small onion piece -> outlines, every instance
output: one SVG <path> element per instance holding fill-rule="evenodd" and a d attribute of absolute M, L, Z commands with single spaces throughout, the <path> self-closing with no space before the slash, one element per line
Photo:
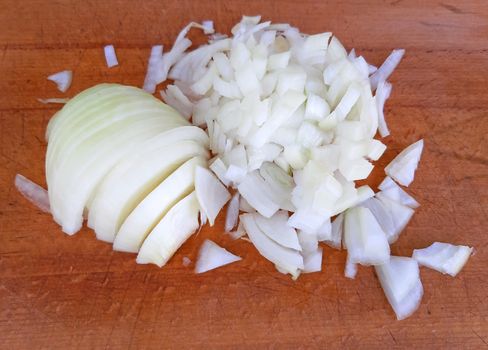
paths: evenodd
<path fill-rule="evenodd" d="M 207 169 L 200 166 L 196 168 L 195 183 L 195 187 L 196 193 L 201 209 L 207 217 L 210 225 L 213 226 L 215 222 L 215 219 L 222 208 L 230 199 L 231 197 L 227 190 L 213 173 Z"/>
<path fill-rule="evenodd" d="M 59 90 L 64 93 L 68 90 L 71 84 L 72 80 L 72 71 L 70 70 L 66 70 L 50 75 L 47 79 L 56 83 L 58 90 Z"/>
<path fill-rule="evenodd" d="M 69 98 L 49 98 L 41 99 L 43 98 L 38 98 L 37 100 L 42 103 L 45 104 L 65 104 L 69 102 Z"/>
<path fill-rule="evenodd" d="M 453 245 L 448 243 L 436 242 L 429 247 L 421 249 L 415 249 L 413 252 L 412 258 L 416 260 L 420 265 L 428 267 L 444 274 L 448 274 L 454 277 L 459 273 L 466 263 L 471 255 L 473 250 L 471 247 L 460 245 Z"/>
<path fill-rule="evenodd" d="M 108 45 L 104 46 L 104 51 L 106 62 L 108 68 L 111 68 L 118 65 L 119 64 L 118 61 L 116 54 L 115 49 L 113 45 Z"/>
<path fill-rule="evenodd" d="M 236 192 L 232 197 L 227 208 L 226 216 L 225 221 L 225 232 L 231 232 L 232 229 L 237 225 L 239 213 L 239 208 L 240 196 L 238 192 Z"/>
<path fill-rule="evenodd" d="M 298 240 L 297 232 L 291 226 L 287 225 L 288 217 L 288 213 L 285 211 L 278 211 L 271 218 L 266 218 L 261 215 L 257 213 L 253 214 L 257 225 L 261 230 L 265 234 L 271 239 L 284 247 L 294 249 L 300 251 L 302 250 L 300 244 Z"/>
<path fill-rule="evenodd" d="M 310 252 L 304 252 L 303 255 L 304 264 L 303 273 L 307 273 L 318 272 L 322 270 L 322 263 L 323 251 L 322 247 L 317 247 L 316 251 Z"/>
<path fill-rule="evenodd" d="M 407 147 L 388 164 L 385 168 L 385 173 L 392 178 L 397 182 L 402 185 L 408 187 L 413 181 L 416 169 L 417 169 L 423 149 L 423 138 Z"/>
<path fill-rule="evenodd" d="M 417 209 L 420 205 L 413 197 L 406 192 L 398 185 L 388 176 L 380 183 L 378 187 L 383 195 L 413 209 Z"/>
<path fill-rule="evenodd" d="M 15 180 L 15 186 L 20 193 L 28 200 L 36 206 L 43 212 L 50 213 L 50 207 L 48 193 L 45 189 L 28 179 L 22 175 L 16 173 Z"/>
<path fill-rule="evenodd" d="M 212 241 L 207 238 L 202 245 L 199 252 L 198 257 L 195 268 L 195 274 L 203 273 L 208 271 L 214 269 L 227 265 L 234 262 L 242 260 L 240 257 L 233 254 L 218 245 Z"/>
<path fill-rule="evenodd" d="M 401 60 L 405 52 L 405 49 L 395 49 L 391 53 L 380 67 L 371 75 L 369 79 L 371 84 L 371 89 L 375 90 L 380 82 L 387 80 Z"/>
<path fill-rule="evenodd" d="M 410 316 L 419 306 L 423 295 L 423 289 L 419 274 L 419 270 L 418 263 L 413 259 L 406 257 L 391 256 L 389 261 L 382 265 L 375 266 L 375 270 L 384 292 L 395 313 L 398 320 L 404 319 Z"/>
<path fill-rule="evenodd" d="M 344 274 L 346 278 L 353 279 L 356 277 L 358 270 L 358 264 L 353 262 L 348 258 L 346 260 Z"/>

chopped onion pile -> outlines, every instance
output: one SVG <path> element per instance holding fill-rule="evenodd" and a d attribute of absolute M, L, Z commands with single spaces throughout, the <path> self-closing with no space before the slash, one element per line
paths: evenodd
<path fill-rule="evenodd" d="M 289 25 L 261 21 L 260 16 L 245 17 L 231 29 L 232 37 L 214 32 L 213 21 L 188 24 L 179 34 L 172 48 L 164 54 L 162 44 L 152 47 L 143 89 L 151 93 L 169 77 L 173 82 L 160 92 L 166 105 L 140 89 L 111 84 L 98 85 L 75 96 L 50 121 L 47 131 L 46 175 L 49 193 L 18 174 L 15 184 L 24 196 L 52 215 L 66 233 L 73 234 L 80 229 L 85 217 L 99 239 L 112 243 L 115 250 L 137 253 L 137 263 L 164 266 L 181 245 L 207 221 L 212 225 L 227 202 L 225 229 L 233 239 L 248 239 L 266 259 L 273 263 L 278 271 L 296 278 L 301 274 L 322 271 L 323 242 L 334 248 L 348 250 L 344 276 L 354 279 L 359 265 L 374 266 L 383 290 L 398 319 L 406 318 L 417 309 L 423 294 L 418 264 L 455 276 L 460 271 L 471 254 L 472 248 L 441 243 L 414 251 L 413 258 L 390 256 L 390 244 L 396 241 L 420 204 L 398 185 L 408 186 L 412 183 L 423 149 L 423 139 L 405 148 L 385 169 L 386 176 L 376 193 L 367 185 L 357 187 L 355 181 L 367 179 L 386 147 L 376 136 L 377 132 L 383 137 L 390 135 L 382 110 L 393 89 L 387 80 L 404 55 L 404 50 L 394 50 L 379 69 L 369 64 L 352 49 L 349 55 L 338 39 L 329 32 L 308 35 Z M 242 259 L 207 239 L 200 249 L 195 272 L 201 273 Z M 193 26 L 209 36 L 208 43 L 188 52 L 193 43 L 186 36 Z M 72 72 L 66 71 L 49 77 L 63 92 L 69 87 Z M 113 46 L 104 47 L 108 67 L 118 64 Z M 182 263 L 187 267 L 191 261 L 185 257 Z"/>

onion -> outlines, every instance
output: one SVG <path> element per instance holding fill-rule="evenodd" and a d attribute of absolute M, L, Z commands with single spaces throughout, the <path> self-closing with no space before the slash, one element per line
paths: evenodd
<path fill-rule="evenodd" d="M 22 175 L 16 173 L 15 180 L 15 186 L 20 193 L 28 200 L 36 206 L 43 212 L 50 213 L 50 207 L 48 194 L 46 190 L 37 184 L 28 179 Z"/>
<path fill-rule="evenodd" d="M 371 84 L 371 88 L 374 90 L 376 89 L 380 82 L 385 82 L 400 62 L 405 52 L 405 49 L 397 49 L 392 51 L 392 52 L 387 58 L 383 64 L 371 75 L 369 79 Z"/>
<path fill-rule="evenodd" d="M 341 213 L 332 221 L 331 226 L 331 238 L 329 239 L 324 242 L 333 248 L 341 250 L 341 245 L 343 233 L 343 229 L 344 215 L 345 214 Z"/>
<path fill-rule="evenodd" d="M 51 104 L 49 103 L 58 104 L 65 104 L 70 100 L 67 98 L 47 98 L 43 99 L 39 98 L 37 100 L 42 103 L 45 104 Z"/>
<path fill-rule="evenodd" d="M 256 223 L 260 230 L 271 239 L 284 247 L 293 249 L 301 251 L 302 249 L 298 240 L 297 232 L 291 227 L 287 225 L 288 217 L 288 213 L 284 211 L 278 211 L 271 218 L 266 218 L 261 215 L 257 213 L 253 214 Z"/>
<path fill-rule="evenodd" d="M 214 226 L 215 219 L 222 208 L 229 200 L 231 196 L 227 190 L 212 172 L 205 168 L 199 167 L 196 168 L 195 183 L 195 187 L 196 193 L 201 209 L 205 214 L 208 219 L 211 226 Z"/>
<path fill-rule="evenodd" d="M 199 206 L 195 191 L 192 192 L 173 207 L 155 227 L 144 241 L 137 256 L 137 263 L 144 264 L 152 263 L 160 267 L 166 264 L 177 250 L 198 228 Z"/>
<path fill-rule="evenodd" d="M 404 186 L 409 186 L 413 181 L 415 172 L 419 163 L 423 148 L 423 140 L 419 140 L 406 148 L 398 155 L 386 166 L 385 170 L 386 174 L 392 178 L 400 184 Z"/>
<path fill-rule="evenodd" d="M 375 267 L 376 273 L 387 298 L 395 313 L 398 320 L 404 319 L 411 315 L 418 307 L 423 295 L 423 289 L 419 274 L 419 268 L 417 263 L 414 259 L 403 257 L 391 256 L 389 262 Z"/>
<path fill-rule="evenodd" d="M 465 265 L 473 251 L 473 248 L 467 246 L 447 244 L 449 243 L 434 242 L 430 247 L 419 249 L 415 249 L 413 252 L 412 258 L 416 260 L 420 265 L 428 267 L 444 274 L 448 274 L 455 277 Z"/>
<path fill-rule="evenodd" d="M 318 272 L 322 270 L 322 262 L 323 250 L 321 247 L 317 247 L 316 251 L 305 253 L 303 255 L 304 264 L 303 273 L 307 273 Z"/>
<path fill-rule="evenodd" d="M 188 160 L 165 179 L 140 202 L 132 211 L 123 222 L 115 237 L 113 245 L 114 250 L 137 253 L 145 238 L 154 227 L 175 204 L 194 190 L 195 172 L 197 166 L 205 166 L 207 160 L 203 157 L 197 156 Z"/>
<path fill-rule="evenodd" d="M 348 252 L 348 258 L 351 263 L 359 263 L 363 265 L 379 265 L 387 262 L 390 256 L 390 248 L 385 234 L 369 209 L 362 207 L 356 207 L 347 210 L 345 215 L 344 228 L 344 233 L 345 241 Z"/>
<path fill-rule="evenodd" d="M 353 279 L 356 277 L 358 269 L 358 265 L 350 260 L 349 257 L 348 257 L 346 261 L 344 274 L 346 278 Z"/>
<path fill-rule="evenodd" d="M 118 62 L 114 47 L 113 45 L 107 45 L 105 46 L 104 47 L 104 51 L 107 67 L 110 68 L 118 65 Z"/>
<path fill-rule="evenodd" d="M 265 181 L 256 170 L 247 175 L 241 183 L 237 187 L 239 192 L 249 205 L 254 208 L 262 215 L 268 218 L 272 216 L 280 209 L 279 204 L 273 201 L 270 190 Z"/>
<path fill-rule="evenodd" d="M 381 183 L 378 187 L 381 191 L 382 195 L 393 200 L 411 208 L 414 209 L 418 208 L 420 205 L 413 197 L 406 192 L 399 186 L 388 176 L 381 182 Z"/>
<path fill-rule="evenodd" d="M 385 81 L 380 81 L 376 90 L 375 99 L 376 106 L 378 111 L 378 130 L 381 136 L 384 137 L 388 136 L 390 133 L 385 120 L 384 113 L 384 105 L 386 101 L 389 97 L 392 89 L 392 85 Z"/>
<path fill-rule="evenodd" d="M 261 231 L 257 225 L 253 215 L 251 214 L 242 214 L 240 218 L 250 239 L 261 255 L 273 263 L 278 267 L 280 272 L 288 273 L 297 278 L 300 272 L 304 268 L 302 256 L 295 250 L 283 247 L 269 238 Z"/>
<path fill-rule="evenodd" d="M 195 268 L 195 273 L 202 273 L 241 260 L 241 258 L 231 253 L 225 249 L 221 247 L 209 239 L 205 240 L 200 249 L 198 257 Z"/>
<path fill-rule="evenodd" d="M 376 198 L 378 198 L 383 206 L 389 213 L 393 222 L 394 230 L 387 233 L 389 243 L 394 243 L 397 239 L 399 235 L 403 230 L 406 226 L 414 214 L 414 210 L 411 208 L 401 204 L 384 196 L 381 191 L 376 194 Z"/>
<path fill-rule="evenodd" d="M 237 225 L 239 213 L 239 208 L 240 196 L 238 192 L 237 191 L 232 197 L 227 208 L 225 223 L 225 232 L 231 232 L 232 229 Z"/>
<path fill-rule="evenodd" d="M 72 81 L 72 71 L 70 70 L 65 70 L 60 72 L 50 75 L 47 79 L 56 83 L 58 89 L 62 92 L 66 92 L 70 86 Z"/>

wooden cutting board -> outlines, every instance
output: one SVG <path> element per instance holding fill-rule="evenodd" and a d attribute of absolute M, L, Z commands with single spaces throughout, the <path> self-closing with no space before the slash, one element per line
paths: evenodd
<path fill-rule="evenodd" d="M 203 348 L 207 349 L 234 348 L 320 348 L 381 349 L 402 348 L 431 349 L 480 349 L 488 347 L 488 238 L 486 229 L 488 210 L 488 1 L 272 1 L 64 1 L 2 0 L 0 6 L 0 136 L 1 144 L 0 197 L 0 349 Z M 45 127 L 50 117 L 59 109 L 57 105 L 41 105 L 36 98 L 72 96 L 95 83 L 112 82 L 141 86 L 151 45 L 162 44 L 169 47 L 180 29 L 191 20 L 214 19 L 218 31 L 227 33 L 242 14 L 260 14 L 267 20 L 291 23 L 307 33 L 333 31 L 349 49 L 353 47 L 372 64 L 380 64 L 392 48 L 406 48 L 405 58 L 392 77 L 393 93 L 385 109 L 392 135 L 385 140 L 389 148 L 368 182 L 375 187 L 381 180 L 383 167 L 403 148 L 419 138 L 425 138 L 425 148 L 415 181 L 409 190 L 422 205 L 392 250 L 397 255 L 411 255 L 412 249 L 440 241 L 475 246 L 476 253 L 456 279 L 427 269 L 420 270 L 425 292 L 420 309 L 406 321 L 396 321 L 371 268 L 361 267 L 355 281 L 343 277 L 345 253 L 324 247 L 323 272 L 301 276 L 296 282 L 281 274 L 246 241 L 233 241 L 223 234 L 222 217 L 213 228 L 207 227 L 188 241 L 165 268 L 136 265 L 134 255 L 113 252 L 110 246 L 97 240 L 88 228 L 71 237 L 64 235 L 53 221 L 22 198 L 12 185 L 16 172 L 44 184 Z M 208 237 L 242 257 L 244 261 L 201 275 L 193 275 L 192 268 L 181 265 L 185 255 L 194 261 L 201 242 Z M 73 86 L 64 96 L 45 77 L 64 68 L 74 70 Z M 120 66 L 108 70 L 105 65 L 102 46 L 110 43 L 116 46 Z"/>

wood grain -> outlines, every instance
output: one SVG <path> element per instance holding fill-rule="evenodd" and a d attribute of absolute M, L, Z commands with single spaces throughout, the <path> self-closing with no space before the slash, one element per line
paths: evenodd
<path fill-rule="evenodd" d="M 2 0 L 0 6 L 0 139 L 2 165 L 0 174 L 0 349 L 67 349 L 256 348 L 437 349 L 488 349 L 488 261 L 486 228 L 488 211 L 488 1 L 358 1 L 207 1 L 147 0 L 66 1 Z M 45 76 L 65 68 L 74 70 L 74 83 L 68 93 L 69 97 L 96 83 L 108 81 L 141 86 L 151 45 L 159 43 L 169 46 L 180 28 L 191 20 L 214 19 L 218 30 L 226 33 L 242 14 L 259 14 L 275 22 L 289 22 L 310 33 L 333 30 L 348 48 L 354 47 L 372 63 L 379 64 L 393 47 L 407 48 L 406 56 L 392 78 L 394 89 L 385 111 L 393 134 L 386 141 L 389 147 L 369 183 L 376 185 L 381 180 L 381 168 L 405 146 L 423 136 L 426 148 L 414 183 L 409 190 L 423 204 L 392 250 L 396 254 L 410 255 L 413 248 L 425 246 L 436 240 L 473 245 L 477 251 L 459 276 L 454 279 L 423 268 L 421 272 L 425 293 L 420 309 L 410 318 L 399 323 L 388 305 L 371 268 L 361 267 L 356 280 L 343 278 L 344 253 L 325 248 L 323 273 L 304 275 L 295 282 L 278 272 L 245 241 L 232 241 L 223 234 L 223 220 L 189 240 L 165 268 L 135 265 L 134 255 L 113 252 L 109 245 L 96 241 L 92 232 L 86 229 L 71 238 L 63 234 L 51 219 L 26 202 L 12 187 L 15 172 L 44 184 L 43 165 L 45 148 L 44 128 L 57 107 L 37 103 L 36 97 L 62 97 Z M 199 276 L 181 265 L 183 255 L 194 260 L 199 246 L 207 236 L 243 257 L 243 261 Z M 102 45 L 109 43 L 116 46 L 120 66 L 110 70 L 105 67 Z"/>

